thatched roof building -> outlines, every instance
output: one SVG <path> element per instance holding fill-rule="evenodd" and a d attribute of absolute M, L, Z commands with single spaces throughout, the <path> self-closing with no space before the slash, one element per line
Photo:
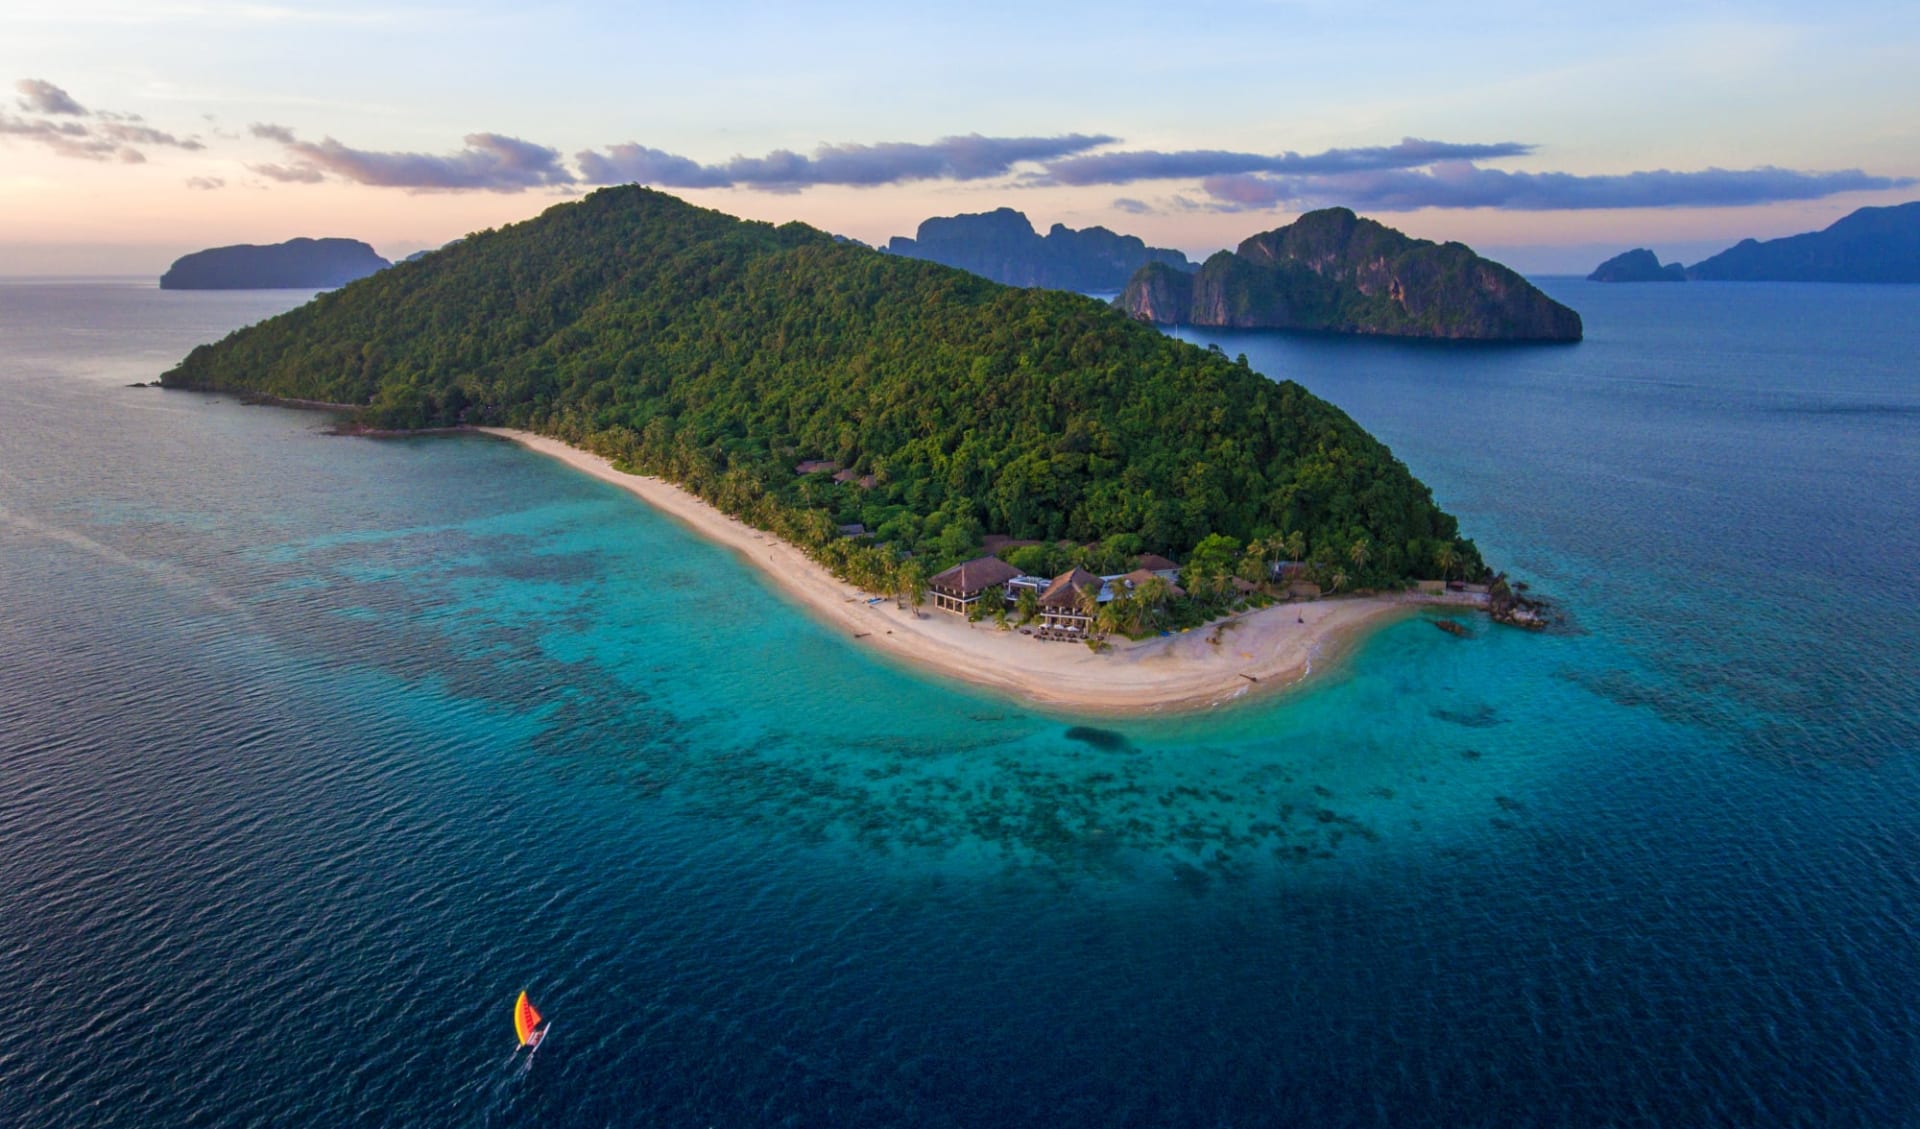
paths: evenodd
<path fill-rule="evenodd" d="M 1082 591 L 1090 590 L 1097 595 L 1105 585 L 1102 578 L 1083 569 L 1077 567 L 1054 578 L 1039 598 L 1041 607 L 1078 607 Z"/>
<path fill-rule="evenodd" d="M 936 608 L 965 615 L 984 592 L 1023 575 L 1018 569 L 995 557 L 987 556 L 963 562 L 933 576 L 928 583 Z"/>

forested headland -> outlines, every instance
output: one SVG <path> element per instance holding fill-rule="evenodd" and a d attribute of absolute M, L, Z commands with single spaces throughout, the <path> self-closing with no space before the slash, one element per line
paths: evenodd
<path fill-rule="evenodd" d="M 725 511 L 801 545 L 842 575 L 873 589 L 907 557 L 922 576 L 977 553 L 984 534 L 1071 544 L 1112 559 L 1148 550 L 1184 558 L 1207 539 L 1305 559 L 1356 587 L 1393 586 L 1415 577 L 1482 574 L 1479 553 L 1403 464 L 1341 411 L 1290 381 L 1272 381 L 1219 353 L 1174 340 L 1100 302 L 1064 292 L 1012 289 L 958 270 L 844 244 L 807 225 L 745 222 L 647 189 L 612 187 L 358 281 L 193 352 L 162 378 L 165 385 L 354 405 L 363 424 L 393 430 L 484 423 L 552 435 L 686 487 Z M 850 540 L 838 528 L 854 522 L 868 532 Z"/>

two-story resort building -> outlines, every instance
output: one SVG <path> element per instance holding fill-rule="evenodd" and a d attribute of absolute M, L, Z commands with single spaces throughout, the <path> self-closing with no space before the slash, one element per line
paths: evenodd
<path fill-rule="evenodd" d="M 996 557 L 981 557 L 954 566 L 930 578 L 928 584 L 933 603 L 937 609 L 968 616 L 988 589 L 1004 588 L 1007 583 L 1023 575 L 1017 568 Z"/>

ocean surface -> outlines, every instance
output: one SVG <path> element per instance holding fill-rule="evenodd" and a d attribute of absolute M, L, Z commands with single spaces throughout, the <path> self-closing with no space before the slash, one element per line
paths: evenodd
<path fill-rule="evenodd" d="M 482 436 L 379 441 L 328 436 L 321 416 L 142 386 L 194 345 L 303 301 L 303 293 L 179 293 L 118 281 L 0 281 L 0 974 L 11 1022 L 0 1044 L 0 1125 L 1920 1126 L 1920 288 L 1749 284 L 1613 286 L 1543 280 L 1587 321 L 1581 345 L 1489 348 L 1254 334 L 1189 335 L 1326 396 L 1391 445 L 1497 564 L 1562 604 L 1570 626 L 1538 637 L 1481 623 L 1460 640 L 1415 617 L 1322 664 L 1308 689 L 1185 718 L 1108 722 L 1044 714 L 882 663 L 780 598 L 752 571 L 619 491 Z M 515 1053 L 509 1007 L 524 987 L 554 1024 L 534 1061 Z"/>

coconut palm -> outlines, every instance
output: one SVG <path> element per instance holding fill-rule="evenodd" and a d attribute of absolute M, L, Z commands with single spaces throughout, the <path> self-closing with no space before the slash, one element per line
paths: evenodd
<path fill-rule="evenodd" d="M 1434 552 L 1434 562 L 1441 569 L 1443 582 L 1450 578 L 1450 574 L 1458 561 L 1458 555 L 1453 542 L 1441 542 Z"/>
<path fill-rule="evenodd" d="M 1038 597 L 1036 591 L 1032 587 L 1022 586 L 1016 598 L 1016 605 L 1020 623 L 1024 625 L 1033 621 L 1038 615 Z"/>
<path fill-rule="evenodd" d="M 1134 591 L 1132 599 L 1138 605 L 1143 627 L 1157 628 L 1161 625 L 1166 606 L 1171 596 L 1171 585 L 1166 579 L 1156 576 L 1141 583 Z"/>

